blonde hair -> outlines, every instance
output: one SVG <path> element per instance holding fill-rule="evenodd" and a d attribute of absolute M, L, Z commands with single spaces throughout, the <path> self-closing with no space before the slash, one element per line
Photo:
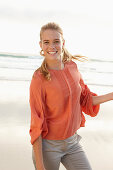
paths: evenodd
<path fill-rule="evenodd" d="M 57 24 L 53 22 L 51 22 L 47 23 L 48 24 L 42 26 L 41 28 L 40 35 L 40 40 L 42 39 L 42 35 L 44 31 L 49 29 L 54 30 L 55 30 L 61 34 L 63 40 L 63 32 L 60 26 Z M 63 48 L 63 61 L 62 59 L 63 63 L 64 63 L 68 61 L 71 61 L 73 59 L 81 61 L 85 59 L 85 58 L 84 56 L 76 55 L 71 55 L 64 46 Z M 49 71 L 47 67 L 45 59 L 44 59 L 41 65 L 41 66 L 35 71 L 40 70 L 40 71 L 43 75 L 45 79 L 46 77 L 46 80 L 51 80 L 50 72 Z M 40 51 L 40 55 L 45 56 L 41 53 Z"/>

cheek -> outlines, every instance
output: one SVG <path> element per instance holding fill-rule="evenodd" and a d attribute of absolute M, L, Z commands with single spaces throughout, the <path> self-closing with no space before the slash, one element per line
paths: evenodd
<path fill-rule="evenodd" d="M 44 46 L 42 47 L 43 51 L 46 51 L 47 47 L 48 46 Z"/>
<path fill-rule="evenodd" d="M 62 51 L 62 47 L 63 46 L 59 45 L 55 47 L 60 51 Z"/>

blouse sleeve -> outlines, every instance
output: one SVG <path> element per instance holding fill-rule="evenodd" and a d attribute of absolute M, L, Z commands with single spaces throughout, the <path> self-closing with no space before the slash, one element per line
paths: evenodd
<path fill-rule="evenodd" d="M 31 137 L 31 144 L 33 144 L 36 139 L 41 135 L 44 119 L 44 106 L 43 108 L 44 100 L 44 96 L 43 92 L 41 79 L 39 77 L 33 76 L 32 81 L 31 79 L 30 90 L 30 99 L 29 99 L 31 111 L 31 121 L 30 128 L 29 132 Z"/>
<path fill-rule="evenodd" d="M 84 84 L 84 82 L 82 78 L 80 78 L 80 83 L 82 91 L 81 92 L 80 102 L 82 109 L 82 111 L 86 114 L 92 116 L 90 117 L 95 117 L 99 111 L 100 105 L 93 105 L 92 102 L 92 96 L 96 96 L 98 95 L 94 93 L 90 91 L 90 90 L 86 84 Z"/>

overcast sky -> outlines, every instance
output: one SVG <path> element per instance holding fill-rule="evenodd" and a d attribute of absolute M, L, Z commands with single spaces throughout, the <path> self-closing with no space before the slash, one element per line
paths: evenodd
<path fill-rule="evenodd" d="M 76 13 L 84 13 L 91 14 L 95 16 L 97 15 L 106 17 L 111 17 L 111 15 L 113 15 L 112 5 L 112 0 L 67 0 L 69 1 L 63 0 L 62 1 L 60 0 L 55 1 L 51 0 L 3 0 L 1 1 L 0 2 L 0 7 L 6 9 L 4 8 L 9 9 L 20 10 L 38 10 L 42 11 L 59 10 L 65 11 L 63 10 L 70 11 Z"/>
<path fill-rule="evenodd" d="M 63 0 L 59 0 L 55 1 L 51 0 L 2 0 L 0 3 L 0 52 L 4 52 L 31 53 L 36 53 L 40 50 L 38 44 L 40 27 L 44 24 L 50 21 L 54 21 L 60 24 L 64 31 L 65 38 L 68 46 L 69 50 L 74 51 L 78 53 L 85 53 L 87 56 L 93 52 L 94 55 L 99 54 L 100 56 L 104 54 L 105 55 L 109 53 L 110 57 L 112 51 L 113 37 L 113 19 L 112 0 L 67 0 L 69 1 Z"/>

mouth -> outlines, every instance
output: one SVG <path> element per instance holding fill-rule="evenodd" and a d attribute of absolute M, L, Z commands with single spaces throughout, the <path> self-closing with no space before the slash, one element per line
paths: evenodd
<path fill-rule="evenodd" d="M 57 53 L 59 51 L 52 51 L 47 53 L 53 55 Z"/>

